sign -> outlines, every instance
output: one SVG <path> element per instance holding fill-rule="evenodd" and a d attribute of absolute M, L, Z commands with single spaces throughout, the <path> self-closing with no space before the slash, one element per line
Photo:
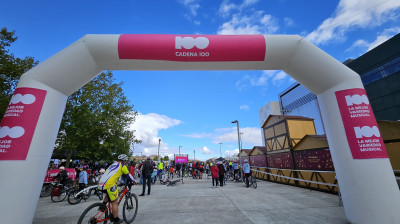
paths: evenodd
<path fill-rule="evenodd" d="M 155 60 L 191 62 L 214 61 L 264 61 L 266 50 L 266 43 L 263 35 L 165 35 L 158 34 L 154 35 L 138 34 L 122 34 L 119 38 L 118 45 L 119 59 Z"/>
<path fill-rule="evenodd" d="M 0 160 L 26 160 L 29 149 L 33 136 L 42 108 L 47 91 L 33 88 L 17 88 L 14 92 L 0 125 Z"/>
<path fill-rule="evenodd" d="M 267 155 L 267 157 L 268 167 L 275 168 L 289 169 L 293 169 L 294 168 L 293 164 L 293 160 L 292 153 L 290 152 L 284 152 L 286 153 L 281 153 L 271 154 Z"/>
<path fill-rule="evenodd" d="M 349 89 L 335 92 L 343 122 L 347 138 L 353 159 L 365 159 L 388 158 L 385 146 L 382 138 L 368 98 L 365 89 Z"/>
<path fill-rule="evenodd" d="M 186 156 L 176 156 L 175 159 L 175 164 L 180 163 L 187 163 L 188 161 L 188 157 Z"/>
<path fill-rule="evenodd" d="M 44 183 L 49 183 L 53 182 L 53 178 L 58 175 L 59 171 L 59 169 L 55 170 L 48 170 L 46 173 L 45 180 L 44 178 Z M 64 169 L 66 170 L 68 174 L 68 178 L 72 179 L 70 180 L 75 180 L 76 178 L 76 172 L 74 168 L 68 168 Z"/>

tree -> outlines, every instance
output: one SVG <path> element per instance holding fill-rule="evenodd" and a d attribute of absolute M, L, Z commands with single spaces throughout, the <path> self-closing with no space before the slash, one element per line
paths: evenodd
<path fill-rule="evenodd" d="M 33 67 L 39 63 L 32 57 L 26 57 L 23 59 L 15 57 L 8 49 L 17 39 L 15 35 L 15 31 L 9 32 L 4 26 L 0 32 L 0 118 L 2 118 L 11 99 L 13 93 L 16 87 L 21 75 L 26 72 Z"/>
<path fill-rule="evenodd" d="M 123 83 L 116 84 L 111 71 L 102 73 L 68 98 L 63 118 L 60 126 L 60 130 L 58 134 L 54 156 L 62 158 L 67 158 L 67 164 L 73 156 L 76 158 L 84 158 L 88 160 L 115 160 L 118 154 L 126 154 L 131 155 L 129 151 L 131 142 L 140 143 L 135 137 L 133 131 L 128 130 L 129 125 L 133 122 L 137 113 L 129 103 L 123 92 L 122 87 Z"/>
<path fill-rule="evenodd" d="M 168 156 L 164 156 L 164 157 L 160 159 L 163 161 L 168 161 L 169 159 L 169 157 Z"/>

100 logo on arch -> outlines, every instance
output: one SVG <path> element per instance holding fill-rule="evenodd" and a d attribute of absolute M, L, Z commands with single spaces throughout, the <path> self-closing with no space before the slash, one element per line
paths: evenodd
<path fill-rule="evenodd" d="M 195 37 L 197 38 L 191 37 L 186 37 L 176 36 L 175 39 L 175 49 L 179 49 L 177 50 L 184 49 L 189 50 L 194 48 L 195 47 L 198 49 L 202 50 L 207 48 L 209 44 L 209 42 L 208 38 L 204 37 Z M 176 51 L 174 56 L 181 57 L 198 57 L 198 56 L 202 57 L 206 57 L 210 56 L 210 52 L 200 51 L 201 52 L 193 51 Z"/>

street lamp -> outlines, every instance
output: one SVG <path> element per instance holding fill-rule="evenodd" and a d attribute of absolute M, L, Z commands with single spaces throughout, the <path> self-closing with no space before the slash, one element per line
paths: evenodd
<path fill-rule="evenodd" d="M 220 155 L 222 159 L 222 154 L 221 147 L 222 143 L 219 143 L 220 147 Z"/>
<path fill-rule="evenodd" d="M 161 139 L 159 139 L 158 152 L 158 160 L 161 161 L 159 154 L 160 149 L 160 145 Z"/>
<path fill-rule="evenodd" d="M 243 180 L 243 169 L 241 155 L 241 146 L 240 142 L 241 142 L 240 138 L 239 125 L 239 121 L 237 120 L 230 122 L 232 123 L 236 123 L 237 125 L 238 142 L 239 150 L 240 168 L 241 166 L 241 180 Z"/>
<path fill-rule="evenodd" d="M 180 155 L 180 148 L 184 146 L 179 146 L 179 157 Z"/>

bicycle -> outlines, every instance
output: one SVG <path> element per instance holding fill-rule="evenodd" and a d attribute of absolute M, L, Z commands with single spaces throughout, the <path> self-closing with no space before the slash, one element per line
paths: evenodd
<path fill-rule="evenodd" d="M 84 210 L 80 217 L 79 216 L 78 224 L 87 223 L 93 224 L 96 223 L 106 223 L 111 220 L 112 213 L 110 200 L 105 207 L 102 202 L 94 203 Z M 127 223 L 132 223 L 136 217 L 138 208 L 138 200 L 136 195 L 130 191 L 132 185 L 128 184 L 120 193 L 118 200 L 118 207 L 124 197 L 125 199 L 122 212 L 123 216 L 123 220 Z"/>
<path fill-rule="evenodd" d="M 68 201 L 69 204 L 74 205 L 79 203 L 82 199 L 86 201 L 92 194 L 92 190 L 98 196 L 99 200 L 102 200 L 103 198 L 103 192 L 97 189 L 97 185 L 92 185 L 94 186 L 90 186 L 80 191 L 77 189 L 73 189 L 69 192 L 67 201 Z"/>
<path fill-rule="evenodd" d="M 254 189 L 258 188 L 257 187 L 257 183 L 256 178 L 253 178 L 251 174 L 249 177 L 249 187 L 252 186 L 253 186 Z"/>

